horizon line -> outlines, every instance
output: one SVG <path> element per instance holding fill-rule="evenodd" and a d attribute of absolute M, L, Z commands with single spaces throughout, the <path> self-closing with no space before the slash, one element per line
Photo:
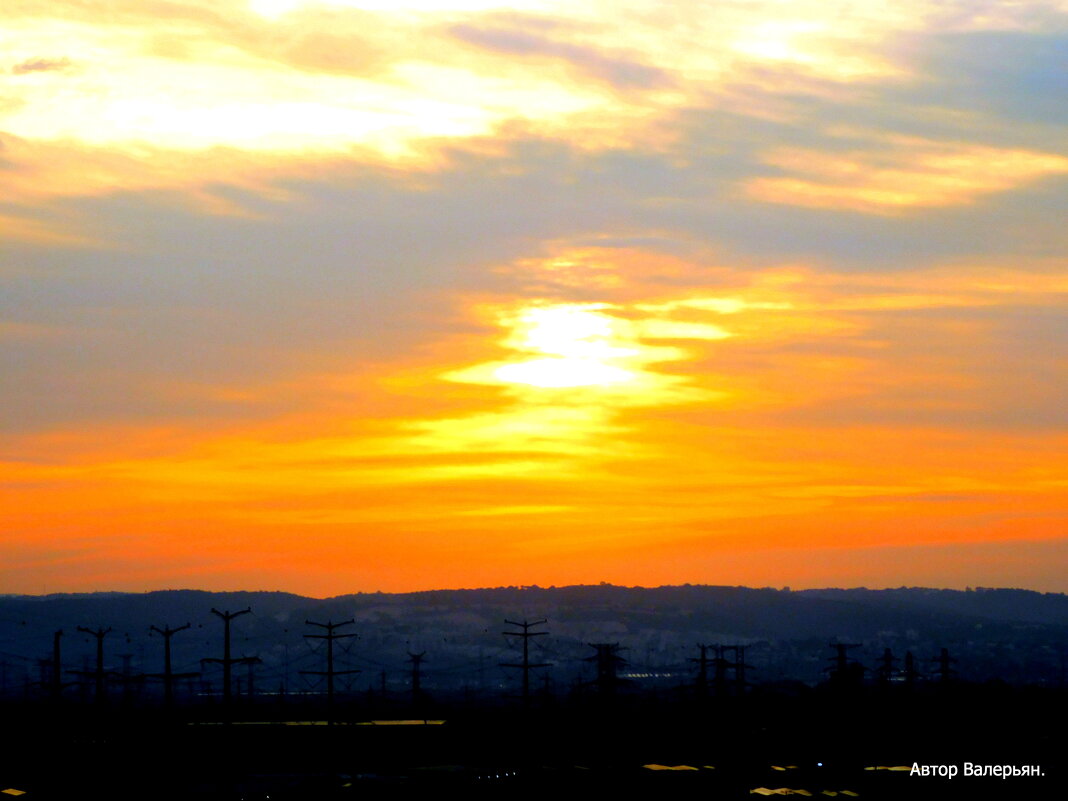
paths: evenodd
<path fill-rule="evenodd" d="M 634 590 L 654 590 L 684 588 L 732 589 L 797 593 L 832 591 L 846 592 L 851 591 L 884 592 L 899 590 L 927 590 L 937 592 L 995 592 L 1008 591 L 1065 596 L 1066 592 L 1046 591 L 1022 587 L 1001 587 L 967 586 L 963 589 L 950 587 L 911 586 L 877 587 L 858 586 L 846 587 L 827 586 L 794 588 L 787 584 L 782 587 L 693 583 L 665 584 L 653 586 L 616 584 L 604 581 L 596 583 L 541 586 L 537 584 L 470 587 L 448 587 L 402 591 L 362 590 L 321 597 L 276 589 L 254 589 L 212 590 L 188 587 L 174 587 L 145 590 L 98 590 L 72 591 L 34 594 L 26 593 L 0 593 L 1 599 L 43 599 L 100 595 L 143 595 L 172 592 L 186 592 L 210 594 L 283 594 L 316 601 L 328 601 L 359 595 L 382 595 L 395 596 L 445 592 L 479 592 L 504 590 L 523 591 L 551 591 L 582 588 L 608 588 Z"/>

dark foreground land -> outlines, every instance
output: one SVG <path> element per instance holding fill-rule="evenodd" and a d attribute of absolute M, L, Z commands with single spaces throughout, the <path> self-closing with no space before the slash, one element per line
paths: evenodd
<path fill-rule="evenodd" d="M 467 709 L 460 706 L 397 710 L 391 717 L 368 718 L 338 702 L 336 725 L 325 725 L 323 708 L 234 708 L 227 723 L 221 706 L 179 709 L 170 714 L 41 704 L 9 705 L 4 712 L 5 743 L 0 760 L 0 789 L 24 791 L 23 799 L 338 799 L 414 797 L 450 790 L 481 797 L 540 796 L 569 789 L 621 798 L 686 796 L 732 799 L 791 794 L 817 798 L 906 799 L 1064 797 L 1066 786 L 1064 723 L 1068 696 L 1063 690 L 958 685 L 916 693 L 867 691 L 852 694 L 818 690 L 798 695 L 755 688 L 743 697 L 665 701 L 622 696 L 524 711 L 516 705 Z M 963 776 L 964 765 L 1035 766 L 1045 775 Z M 951 778 L 891 769 L 915 765 L 961 771 Z"/>
<path fill-rule="evenodd" d="M 421 797 L 450 791 L 469 796 L 549 798 L 567 789 L 602 797 L 746 799 L 785 795 L 819 798 L 921 799 L 1068 797 L 1066 759 L 1068 596 L 1012 590 L 783 590 L 718 587 L 598 587 L 512 588 L 310 599 L 278 593 L 206 593 L 194 591 L 0 599 L 0 795 L 25 799 L 293 800 Z M 989 775 L 965 775 L 971 765 Z"/>

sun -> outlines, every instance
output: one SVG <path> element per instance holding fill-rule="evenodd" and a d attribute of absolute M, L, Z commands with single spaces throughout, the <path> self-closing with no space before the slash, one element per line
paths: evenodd
<path fill-rule="evenodd" d="M 602 386 L 629 382 L 634 380 L 636 374 L 627 370 L 590 359 L 548 358 L 531 360 L 499 367 L 493 372 L 496 377 L 506 383 L 514 383 L 546 388 L 556 388 L 590 386 Z"/>
<path fill-rule="evenodd" d="M 725 338 L 731 334 L 714 326 L 652 318 L 633 308 L 606 303 L 562 303 L 539 299 L 508 306 L 482 306 L 477 313 L 508 333 L 495 344 L 508 352 L 508 356 L 440 374 L 447 381 L 508 387 L 512 395 L 532 404 L 586 402 L 595 399 L 614 407 L 683 402 L 710 397 L 706 391 L 687 386 L 691 378 L 653 368 L 658 363 L 684 361 L 690 352 L 676 344 L 659 344 L 657 340 L 705 340 Z M 581 402 L 577 392 L 560 393 L 569 390 L 581 390 Z"/>
<path fill-rule="evenodd" d="M 514 332 L 505 343 L 519 352 L 532 354 L 538 357 L 502 365 L 493 370 L 493 376 L 505 383 L 550 388 L 611 385 L 634 381 L 638 374 L 620 365 L 639 355 L 639 348 L 627 346 L 626 322 L 604 313 L 606 304 L 559 304 L 551 306 L 527 307 L 507 321 Z"/>

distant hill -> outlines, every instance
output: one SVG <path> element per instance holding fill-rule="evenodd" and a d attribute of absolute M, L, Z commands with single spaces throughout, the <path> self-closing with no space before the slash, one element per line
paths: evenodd
<path fill-rule="evenodd" d="M 861 643 L 856 657 L 869 663 L 886 648 L 928 660 L 944 646 L 961 658 L 962 674 L 979 679 L 998 677 L 1020 681 L 1055 680 L 1068 638 L 1068 596 L 1014 589 L 943 590 L 926 588 L 786 590 L 694 585 L 641 588 L 602 584 L 559 587 L 508 587 L 404 593 L 359 593 L 318 600 L 282 592 L 208 592 L 195 590 L 0 597 L 0 657 L 32 674 L 34 661 L 50 653 L 53 632 L 63 630 L 64 659 L 81 668 L 94 646 L 76 627 L 112 627 L 107 642 L 108 655 L 127 653 L 147 671 L 159 670 L 160 638 L 148 636 L 150 626 L 193 626 L 173 639 L 180 670 L 197 670 L 203 657 L 219 655 L 222 625 L 210 610 L 253 610 L 234 622 L 234 654 L 262 657 L 264 676 L 277 676 L 299 657 L 298 669 L 315 668 L 317 658 L 303 635 L 311 631 L 304 621 L 355 621 L 347 630 L 359 634 L 350 658 L 370 676 L 386 669 L 402 676 L 409 648 L 428 651 L 428 672 L 450 666 L 457 676 L 475 662 L 483 672 L 506 658 L 516 639 L 502 636 L 506 620 L 546 619 L 545 656 L 566 676 L 575 677 L 588 668 L 589 642 L 620 642 L 633 664 L 687 666 L 697 643 L 752 644 L 757 675 L 797 678 L 812 683 L 823 679 L 827 644 L 833 640 Z"/>
<path fill-rule="evenodd" d="M 210 608 L 235 610 L 252 607 L 259 616 L 290 616 L 311 613 L 374 613 L 389 609 L 392 618 L 408 610 L 421 616 L 429 609 L 487 615 L 493 621 L 503 613 L 551 616 L 557 623 L 613 620 L 625 625 L 703 628 L 740 637 L 819 637 L 848 632 L 855 638 L 890 629 L 921 629 L 980 623 L 1027 623 L 1058 626 L 1068 624 L 1068 595 L 1013 589 L 979 589 L 966 591 L 923 588 L 778 590 L 723 586 L 685 585 L 648 588 L 602 584 L 559 587 L 510 587 L 424 591 L 408 593 L 359 593 L 318 600 L 284 592 L 211 592 L 196 590 L 165 590 L 142 593 L 103 592 L 36 596 L 0 596 L 0 626 L 17 618 L 35 626 L 111 625 L 115 628 L 132 629 L 209 617 Z"/>
<path fill-rule="evenodd" d="M 1005 621 L 1068 624 L 1068 596 L 1061 593 L 1041 593 L 1020 589 L 996 589 L 979 587 L 968 591 L 903 587 L 895 589 L 874 590 L 864 589 L 829 589 L 800 591 L 798 594 L 808 597 L 866 603 L 902 609 L 918 609 L 959 614 Z"/>

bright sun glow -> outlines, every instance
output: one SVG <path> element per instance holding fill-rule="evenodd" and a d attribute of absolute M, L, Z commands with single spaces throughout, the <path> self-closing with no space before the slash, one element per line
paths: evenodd
<path fill-rule="evenodd" d="M 549 303 L 538 300 L 518 308 L 492 310 L 496 323 L 510 333 L 499 343 L 513 353 L 510 359 L 481 363 L 443 375 L 449 381 L 542 389 L 584 388 L 614 397 L 613 404 L 690 402 L 694 393 L 708 397 L 694 388 L 685 389 L 688 379 L 650 368 L 654 363 L 685 360 L 689 352 L 675 345 L 649 343 L 658 340 L 713 341 L 733 335 L 718 326 L 706 323 L 665 319 L 639 310 L 602 303 Z"/>
<path fill-rule="evenodd" d="M 545 357 L 505 365 L 494 370 L 494 376 L 501 381 L 543 387 L 568 387 L 616 384 L 635 380 L 635 373 L 613 363 L 638 356 L 638 348 L 624 346 L 627 342 L 626 323 L 601 312 L 606 306 L 602 304 L 571 304 L 548 307 L 527 308 L 511 321 L 515 333 L 506 342 L 518 351 L 539 354 Z"/>
<path fill-rule="evenodd" d="M 269 18 L 275 18 L 291 11 L 298 6 L 302 4 L 300 0 L 249 0 L 249 5 L 250 9 L 262 16 Z"/>
<path fill-rule="evenodd" d="M 317 6 L 360 9 L 366 11 L 422 12 L 463 11 L 468 12 L 487 11 L 500 8 L 511 10 L 535 10 L 542 9 L 553 4 L 544 1 L 530 0 L 520 3 L 510 3 L 503 0 L 319 0 L 313 3 L 306 0 L 248 0 L 250 9 L 262 16 L 273 19 L 302 6 Z"/>
<path fill-rule="evenodd" d="M 525 384 L 541 387 L 568 387 L 604 385 L 622 383 L 634 380 L 635 374 L 622 368 L 607 365 L 592 359 L 550 358 L 526 361 L 521 363 L 502 366 L 495 371 L 495 376 L 504 382 Z"/>

